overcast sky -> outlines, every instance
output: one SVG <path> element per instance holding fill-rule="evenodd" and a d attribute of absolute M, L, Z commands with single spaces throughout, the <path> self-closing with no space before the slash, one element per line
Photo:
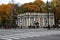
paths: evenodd
<path fill-rule="evenodd" d="M 22 4 L 35 1 L 36 0 L 14 0 L 16 4 L 17 3 L 18 3 Z M 10 0 L 0 0 L 0 4 L 4 3 L 6 4 L 12 1 Z M 43 0 L 45 2 L 48 0 Z M 49 1 L 50 1 L 51 0 L 49 0 Z"/>

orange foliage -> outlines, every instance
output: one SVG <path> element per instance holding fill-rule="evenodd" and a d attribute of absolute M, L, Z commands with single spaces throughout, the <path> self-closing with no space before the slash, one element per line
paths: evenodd
<path fill-rule="evenodd" d="M 36 12 L 40 11 L 40 9 L 37 5 L 33 5 L 27 4 L 28 5 L 24 5 L 23 8 L 30 12 Z"/>
<path fill-rule="evenodd" d="M 12 16 L 11 15 L 12 5 L 10 4 L 4 4 L 0 5 L 0 17 L 1 15 L 0 20 L 2 20 L 1 17 L 5 17 L 5 19 L 10 20 Z"/>

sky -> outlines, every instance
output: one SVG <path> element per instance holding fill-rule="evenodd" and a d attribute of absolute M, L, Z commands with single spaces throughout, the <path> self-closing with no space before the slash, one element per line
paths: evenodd
<path fill-rule="evenodd" d="M 22 4 L 32 2 L 36 0 L 14 0 L 15 3 L 19 3 Z M 4 3 L 5 4 L 6 4 L 12 1 L 10 0 L 0 0 L 0 4 Z M 45 2 L 47 1 L 47 0 L 42 0 Z M 52 0 L 48 0 L 48 1 L 50 1 Z"/>

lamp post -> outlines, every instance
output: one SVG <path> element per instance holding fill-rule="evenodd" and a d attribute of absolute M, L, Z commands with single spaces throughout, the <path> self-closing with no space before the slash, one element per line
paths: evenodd
<path fill-rule="evenodd" d="M 14 0 L 10 0 L 12 1 L 12 11 L 13 23 L 14 27 L 16 25 L 16 21 L 17 17 L 16 10 L 14 3 Z"/>
<path fill-rule="evenodd" d="M 47 11 L 48 23 L 48 29 L 50 29 L 49 20 L 49 4 L 48 0 L 47 1 Z"/>

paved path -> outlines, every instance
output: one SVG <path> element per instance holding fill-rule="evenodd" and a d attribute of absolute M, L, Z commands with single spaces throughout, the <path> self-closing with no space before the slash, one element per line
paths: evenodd
<path fill-rule="evenodd" d="M 54 35 L 56 35 L 56 36 L 59 35 L 59 37 L 56 38 L 59 38 L 60 37 L 60 31 L 58 30 L 53 30 L 41 29 L 15 29 L 17 30 L 13 29 L 9 29 L 5 30 L 0 30 L 0 40 L 25 40 L 23 39 L 28 40 L 28 39 L 31 40 L 35 40 L 33 39 L 39 40 L 41 37 L 41 40 L 50 38 L 55 37 Z"/>
<path fill-rule="evenodd" d="M 51 36 L 47 36 L 37 37 L 26 38 L 18 39 L 21 40 L 60 40 L 60 35 L 49 35 Z"/>

